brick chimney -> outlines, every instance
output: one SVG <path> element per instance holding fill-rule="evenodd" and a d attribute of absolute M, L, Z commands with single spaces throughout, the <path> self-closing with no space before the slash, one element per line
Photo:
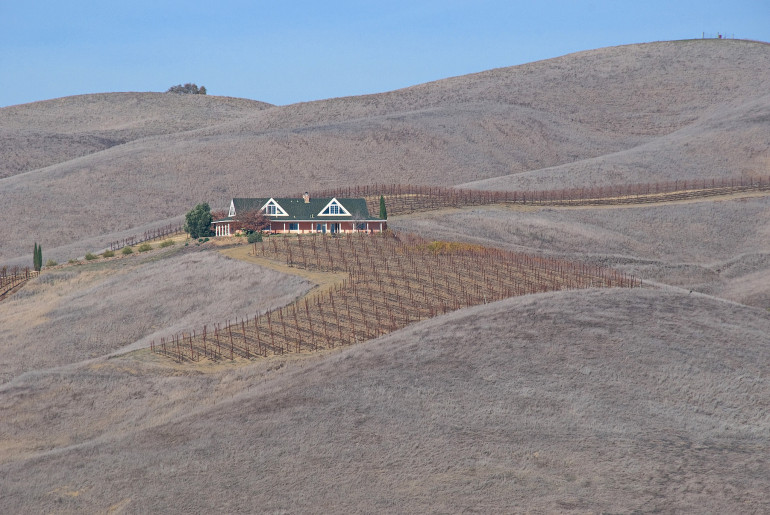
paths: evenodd
<path fill-rule="evenodd" d="M 310 201 L 310 196 L 308 192 L 305 192 L 302 197 L 305 203 L 309 203 Z"/>

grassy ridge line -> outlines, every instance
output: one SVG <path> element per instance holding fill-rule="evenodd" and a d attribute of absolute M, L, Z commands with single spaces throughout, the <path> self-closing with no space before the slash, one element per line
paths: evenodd
<path fill-rule="evenodd" d="M 98 152 L 144 138 L 184 132 L 244 118 L 271 105 L 251 100 L 212 96 L 177 95 L 161 93 L 101 93 L 72 96 L 0 108 L 0 124 L 5 145 L 0 150 L 0 178 L 9 177 Z"/>

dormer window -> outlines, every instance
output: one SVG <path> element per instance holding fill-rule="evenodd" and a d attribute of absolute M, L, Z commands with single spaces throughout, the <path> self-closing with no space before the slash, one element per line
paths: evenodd
<path fill-rule="evenodd" d="M 319 216 L 351 216 L 349 212 L 335 199 L 332 199 L 324 208 L 320 213 Z"/>
<path fill-rule="evenodd" d="M 287 212 L 272 198 L 261 208 L 266 216 L 288 216 Z"/>
<path fill-rule="evenodd" d="M 336 205 L 329 205 L 326 210 L 324 210 L 322 214 L 331 215 L 336 215 L 340 214 L 340 206 Z"/>

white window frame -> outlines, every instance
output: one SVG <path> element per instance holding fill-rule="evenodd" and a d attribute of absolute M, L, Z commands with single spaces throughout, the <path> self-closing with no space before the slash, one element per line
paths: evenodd
<path fill-rule="evenodd" d="M 272 198 L 264 204 L 260 210 L 267 216 L 289 216 L 287 212 Z M 268 213 L 268 207 L 273 207 L 276 212 L 274 213 Z"/>
<path fill-rule="evenodd" d="M 352 216 L 339 201 L 334 197 L 321 211 L 317 216 L 333 217 L 346 216 Z M 325 213 L 328 208 L 329 212 L 333 206 L 339 209 L 339 213 L 334 214 L 330 213 Z"/>

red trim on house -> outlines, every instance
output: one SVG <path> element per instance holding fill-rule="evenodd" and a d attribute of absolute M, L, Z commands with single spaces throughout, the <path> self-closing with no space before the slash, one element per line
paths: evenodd
<path fill-rule="evenodd" d="M 349 220 L 341 221 L 336 220 L 312 221 L 301 221 L 295 222 L 271 220 L 271 226 L 268 232 L 275 234 L 285 234 L 290 233 L 301 234 L 324 233 L 343 233 L 366 232 L 381 232 L 387 228 L 386 221 L 364 221 L 354 222 Z"/>
<path fill-rule="evenodd" d="M 365 221 L 334 220 L 312 221 L 302 221 L 292 222 L 288 221 L 272 220 L 270 228 L 262 232 L 274 234 L 307 234 L 320 233 L 324 234 L 366 232 L 381 232 L 387 229 L 387 223 L 385 220 Z M 233 231 L 231 227 L 232 221 L 218 221 L 213 223 L 215 227 L 215 236 L 230 236 L 235 235 L 236 231 Z"/>

